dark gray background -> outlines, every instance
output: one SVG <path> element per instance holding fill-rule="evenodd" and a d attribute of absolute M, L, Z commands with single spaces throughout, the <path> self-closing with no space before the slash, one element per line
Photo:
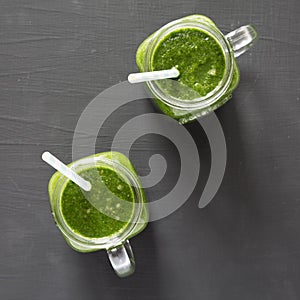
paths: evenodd
<path fill-rule="evenodd" d="M 0 299 L 88 299 L 225 299 L 234 300 L 300 299 L 300 202 L 299 195 L 300 139 L 300 102 L 299 98 L 300 34 L 300 2 L 295 0 L 280 1 L 276 0 L 221 0 L 203 1 L 181 0 L 166 1 L 56 0 L 0 0 L 0 135 L 1 167 L 0 180 L 1 188 L 0 217 L 1 232 L 0 263 Z M 228 164 L 222 185 L 212 203 L 203 210 L 196 208 L 210 169 L 210 150 L 206 136 L 197 122 L 186 126 L 196 141 L 201 159 L 201 174 L 197 187 L 188 201 L 177 211 L 165 219 L 149 224 L 146 230 L 132 240 L 137 262 L 136 273 L 130 278 L 120 279 L 114 274 L 103 251 L 90 254 L 77 253 L 68 247 L 54 224 L 49 208 L 47 184 L 53 170 L 41 161 L 40 154 L 49 149 L 65 162 L 71 162 L 71 143 L 77 120 L 86 105 L 103 90 L 127 78 L 128 73 L 135 71 L 135 51 L 140 42 L 152 32 L 169 21 L 192 13 L 200 13 L 210 16 L 225 33 L 248 22 L 255 24 L 260 34 L 260 40 L 251 51 L 240 58 L 241 82 L 232 100 L 216 112 L 225 132 L 228 150 Z M 154 152 L 167 155 L 169 167 L 166 177 L 160 184 L 146 191 L 149 200 L 157 199 L 168 192 L 175 183 L 180 168 L 178 154 L 174 145 L 165 138 L 148 134 L 138 140 L 131 151 L 131 158 L 139 173 L 148 173 L 148 159 Z M 109 150 L 113 135 L 124 122 L 136 115 L 154 111 L 150 101 L 145 99 L 121 108 L 109 118 L 100 132 L 96 151 Z"/>

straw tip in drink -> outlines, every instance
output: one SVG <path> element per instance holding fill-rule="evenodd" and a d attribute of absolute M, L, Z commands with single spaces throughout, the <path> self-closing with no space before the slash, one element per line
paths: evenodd
<path fill-rule="evenodd" d="M 178 69 L 176 67 L 172 67 L 172 69 L 171 69 L 173 73 L 174 78 L 175 78 L 179 77 L 180 73 Z"/>
<path fill-rule="evenodd" d="M 86 185 L 84 189 L 86 191 L 91 191 L 92 187 L 91 183 L 88 181 L 87 180 Z"/>

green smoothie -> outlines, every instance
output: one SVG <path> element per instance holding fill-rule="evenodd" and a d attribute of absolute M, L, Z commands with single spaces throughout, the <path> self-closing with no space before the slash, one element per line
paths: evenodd
<path fill-rule="evenodd" d="M 183 85 L 191 88 L 199 94 L 197 97 L 204 96 L 215 88 L 223 78 L 225 70 L 225 58 L 222 50 L 218 42 L 213 37 L 201 30 L 194 28 L 185 28 L 173 31 L 164 38 L 155 49 L 153 56 L 152 66 L 153 70 L 163 70 L 175 67 L 179 70 L 180 76 L 176 80 Z M 176 97 L 184 100 L 188 97 L 185 90 L 178 87 L 176 90 Z M 170 80 L 163 81 L 163 89 L 168 89 L 168 84 Z M 169 94 L 174 94 L 174 85 L 168 91 Z"/>
<path fill-rule="evenodd" d="M 218 108 L 230 99 L 233 91 L 237 87 L 239 80 L 239 72 L 236 61 L 232 52 L 228 52 L 226 56 L 218 39 L 222 34 L 212 20 L 202 15 L 192 15 L 174 21 L 167 24 L 152 34 L 143 41 L 137 49 L 136 58 L 137 66 L 141 72 L 169 69 L 174 67 L 178 69 L 180 73 L 179 78 L 173 79 L 159 80 L 155 82 L 148 82 L 146 84 L 155 102 L 163 113 L 177 120 L 183 124 L 202 116 Z M 207 96 L 214 97 L 215 90 L 221 90 L 213 100 L 209 102 L 200 99 Z M 207 30 L 202 30 L 205 26 L 213 32 L 218 32 L 219 36 L 217 38 Z M 190 103 L 194 101 L 197 102 L 194 106 Z M 230 63 L 230 68 L 226 69 Z"/>
<path fill-rule="evenodd" d="M 74 183 L 57 171 L 52 177 L 48 185 L 50 199 L 51 209 L 57 225 L 62 232 L 68 244 L 74 249 L 81 252 L 88 252 L 103 249 L 107 249 L 107 242 L 109 247 L 111 246 L 109 241 L 118 237 L 122 236 L 123 239 L 128 239 L 134 236 L 140 232 L 146 227 L 148 220 L 148 210 L 145 196 L 137 175 L 131 163 L 127 157 L 120 153 L 116 152 L 104 152 L 81 159 L 70 164 L 68 166 L 72 168 L 82 177 L 90 182 L 92 187 L 90 191 L 86 192 L 81 189 Z M 106 242 L 97 242 L 95 245 L 91 240 L 105 238 Z"/>
<path fill-rule="evenodd" d="M 112 169 L 101 167 L 95 167 L 79 172 L 79 175 L 89 181 L 92 186 L 92 190 L 87 193 L 83 193 L 79 186 L 69 180 L 64 188 L 61 198 L 61 211 L 64 218 L 69 227 L 76 233 L 82 236 L 90 238 L 99 238 L 111 236 L 123 230 L 127 225 L 131 218 L 133 211 L 133 205 L 123 205 L 124 201 L 134 204 L 134 196 L 132 188 L 127 182 Z"/>

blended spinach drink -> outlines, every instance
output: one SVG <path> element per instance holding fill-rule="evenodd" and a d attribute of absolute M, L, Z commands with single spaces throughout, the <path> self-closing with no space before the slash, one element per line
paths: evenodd
<path fill-rule="evenodd" d="M 81 189 L 78 185 L 69 180 L 64 187 L 61 197 L 60 208 L 64 219 L 67 224 L 76 234 L 89 238 L 99 238 L 113 236 L 124 229 L 130 221 L 133 213 L 134 195 L 131 186 L 127 183 L 112 169 L 105 167 L 92 167 L 77 173 L 82 177 L 90 182 L 92 186 L 92 190 L 89 198 Z M 123 205 L 124 201 L 128 201 L 128 205 Z M 103 210 L 99 209 L 99 205 L 103 207 Z"/>
<path fill-rule="evenodd" d="M 128 239 L 136 235 L 144 229 L 148 221 L 148 215 L 147 206 L 144 194 L 138 178 L 130 162 L 125 156 L 120 153 L 114 152 L 107 152 L 81 159 L 68 165 L 80 176 L 90 182 L 92 187 L 90 191 L 83 191 L 80 187 L 58 172 L 53 175 L 49 183 L 49 192 L 51 208 L 57 225 L 63 234 L 68 244 L 74 249 L 80 252 L 88 252 L 106 249 L 112 265 L 118 275 L 122 277 L 131 274 L 134 270 L 134 260 L 131 248 Z"/>
<path fill-rule="evenodd" d="M 211 36 L 201 30 L 192 28 L 186 28 L 173 31 L 162 40 L 155 49 L 153 56 L 152 69 L 155 70 L 161 70 L 170 69 L 175 66 L 180 71 L 180 77 L 176 80 L 180 83 L 191 88 L 202 96 L 206 95 L 210 92 L 215 89 L 224 76 L 225 70 L 225 57 L 221 47 L 217 41 Z M 186 99 L 187 97 L 185 89 L 180 89 L 180 85 L 178 85 L 177 96 L 179 98 Z M 169 81 L 165 81 L 164 83 L 166 86 Z M 172 88 L 167 92 L 172 93 Z"/>
<path fill-rule="evenodd" d="M 166 114 L 176 119 L 181 123 L 186 123 L 196 118 L 206 114 L 224 104 L 231 96 L 233 90 L 237 87 L 239 79 L 239 72 L 235 58 L 246 51 L 257 37 L 256 31 L 251 25 L 244 26 L 224 36 L 216 26 L 209 18 L 199 15 L 193 15 L 169 23 L 148 37 L 139 47 L 136 56 L 137 64 L 141 72 L 164 70 L 175 68 L 181 73 L 177 79 L 167 79 L 147 82 L 147 86 L 160 109 Z"/>

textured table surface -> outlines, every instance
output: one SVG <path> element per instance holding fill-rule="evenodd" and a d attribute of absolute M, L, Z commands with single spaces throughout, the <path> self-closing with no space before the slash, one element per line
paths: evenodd
<path fill-rule="evenodd" d="M 0 185 L 1 191 L 0 214 L 0 299 L 10 300 L 23 299 L 63 300 L 84 299 L 161 299 L 300 300 L 300 201 L 299 197 L 300 145 L 300 91 L 299 87 L 300 47 L 300 3 L 295 0 L 218 0 L 208 1 L 176 0 L 127 1 L 89 0 L 0 0 Z M 231 101 L 216 112 L 225 133 L 227 145 L 227 167 L 223 182 L 212 203 L 202 210 L 197 207 L 209 173 L 211 160 L 208 139 L 198 122 L 185 126 L 196 142 L 201 162 L 201 169 L 197 186 L 188 201 L 178 210 L 166 218 L 149 224 L 145 231 L 131 241 L 137 261 L 136 273 L 129 278 L 121 280 L 114 275 L 104 251 L 90 254 L 81 254 L 69 249 L 55 226 L 49 211 L 47 184 L 53 170 L 41 161 L 40 156 L 43 150 L 50 150 L 65 162 L 71 162 L 73 132 L 80 115 L 88 103 L 103 90 L 126 79 L 128 73 L 136 71 L 135 52 L 138 45 L 144 38 L 168 21 L 194 13 L 209 15 L 225 33 L 241 25 L 249 23 L 255 24 L 260 34 L 260 40 L 251 51 L 240 58 L 241 82 Z M 180 168 L 178 153 L 175 146 L 165 137 L 148 134 L 137 140 L 133 145 L 130 157 L 140 175 L 147 175 L 149 157 L 156 152 L 164 155 L 168 162 L 168 171 L 161 183 L 145 190 L 149 200 L 155 200 L 168 193 L 176 181 Z M 155 111 L 149 98 L 122 107 L 107 119 L 99 133 L 96 152 L 110 150 L 113 136 L 125 121 L 141 114 Z"/>

